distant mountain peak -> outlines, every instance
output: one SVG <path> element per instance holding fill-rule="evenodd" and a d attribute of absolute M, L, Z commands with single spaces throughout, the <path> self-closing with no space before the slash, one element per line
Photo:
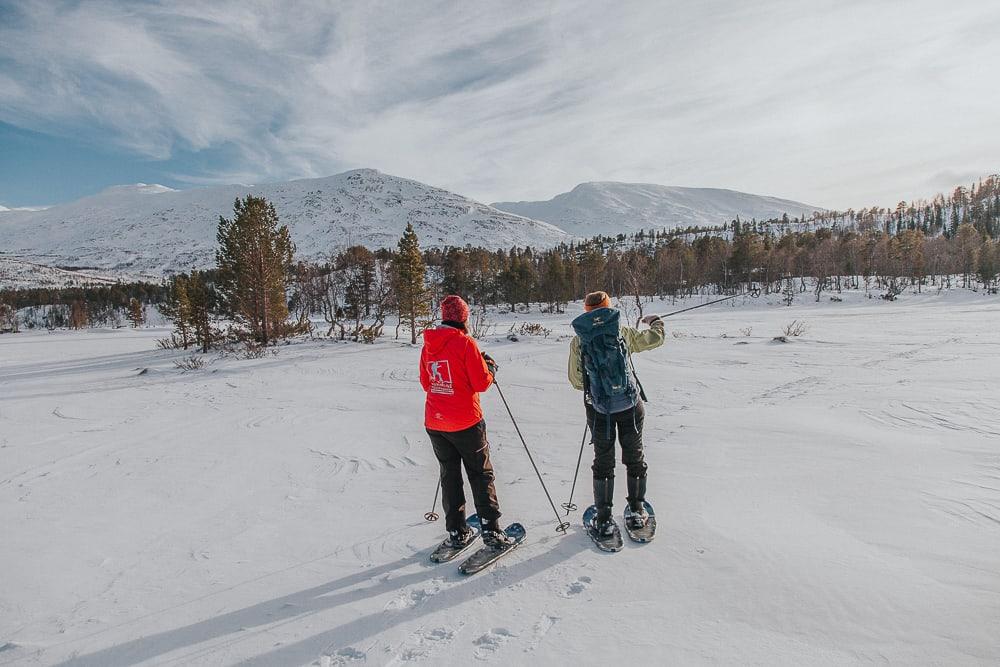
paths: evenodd
<path fill-rule="evenodd" d="M 101 191 L 101 194 L 130 193 L 131 192 L 146 194 L 159 194 L 169 192 L 178 192 L 174 189 L 160 184 L 149 184 L 141 183 L 110 186 Z"/>
<path fill-rule="evenodd" d="M 413 224 L 424 247 L 462 246 L 471 245 L 492 248 L 519 246 L 550 247 L 570 239 L 569 235 L 552 225 L 502 211 L 446 190 L 372 169 L 357 169 L 332 176 L 251 186 L 231 185 L 175 190 L 161 185 L 141 183 L 111 187 L 96 195 L 36 212 L 3 211 L 4 224 L 0 226 L 0 248 L 13 255 L 38 258 L 39 263 L 82 266 L 125 272 L 171 272 L 211 266 L 214 262 L 215 236 L 219 217 L 232 215 L 234 199 L 251 194 L 266 197 L 274 204 L 281 222 L 288 225 L 300 258 L 321 260 L 349 245 L 364 245 L 373 248 L 394 246 L 408 224 Z"/>
<path fill-rule="evenodd" d="M 811 215 L 820 208 L 790 200 L 717 188 L 699 188 L 610 181 L 592 181 L 578 184 L 571 190 L 544 201 L 499 202 L 492 205 L 497 209 L 550 223 L 575 236 L 586 237 L 634 232 L 642 229 L 683 228 L 691 226 L 709 227 L 725 224 L 737 217 L 748 220 L 774 218 L 786 213 L 791 217 Z"/>

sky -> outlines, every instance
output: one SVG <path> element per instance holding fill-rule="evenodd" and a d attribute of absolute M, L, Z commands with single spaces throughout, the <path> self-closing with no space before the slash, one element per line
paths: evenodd
<path fill-rule="evenodd" d="M 725 188 L 784 197 L 827 208 L 894 206 L 899 200 L 927 197 L 1000 170 L 1000 86 L 995 85 L 1000 52 L 1000 3 L 990 0 L 793 0 L 720 0 L 601 2 L 422 2 L 80 1 L 0 0 L 0 205 L 11 207 L 58 204 L 123 183 L 154 182 L 178 188 L 227 183 L 255 183 L 324 176 L 364 166 L 442 187 L 482 201 L 547 199 L 584 181 L 607 180 Z"/>

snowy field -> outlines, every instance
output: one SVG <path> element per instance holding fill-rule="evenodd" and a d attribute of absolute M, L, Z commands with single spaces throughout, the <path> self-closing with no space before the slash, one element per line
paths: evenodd
<path fill-rule="evenodd" d="M 426 556 L 443 537 L 443 522 L 425 523 L 437 481 L 436 465 L 421 422 L 423 396 L 417 380 L 418 348 L 388 340 L 369 346 L 310 340 L 281 347 L 278 356 L 255 360 L 215 359 L 199 372 L 174 369 L 179 353 L 154 348 L 162 329 L 0 335 L 0 664 L 127 665 L 593 664 L 603 657 L 615 664 L 998 664 L 1000 653 L 1000 298 L 957 292 L 904 296 L 894 304 L 847 294 L 843 303 L 717 305 L 668 320 L 668 344 L 635 360 L 649 398 L 646 432 L 649 492 L 660 522 L 656 542 L 600 554 L 581 530 L 577 511 L 569 535 L 558 536 L 551 510 L 494 389 L 483 397 L 505 519 L 527 526 L 527 543 L 486 573 L 462 578 L 453 564 L 431 566 Z M 569 316 L 519 315 L 554 328 L 550 337 L 482 343 L 501 365 L 499 380 L 557 503 L 567 500 L 583 428 L 581 397 L 565 380 Z M 806 321 L 808 332 L 786 344 L 771 341 L 792 318 Z M 588 453 L 576 495 L 582 509 L 589 501 Z M 616 515 L 624 501 L 624 470 L 619 468 Z"/>

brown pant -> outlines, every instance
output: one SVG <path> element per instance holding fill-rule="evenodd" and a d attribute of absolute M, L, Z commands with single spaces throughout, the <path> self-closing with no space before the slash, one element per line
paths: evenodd
<path fill-rule="evenodd" d="M 463 463 L 471 486 L 476 510 L 485 529 L 493 527 L 501 515 L 495 491 L 493 468 L 490 459 L 485 420 L 463 431 L 449 432 L 426 429 L 439 462 L 442 499 L 447 531 L 461 530 L 466 522 L 464 485 L 461 470 Z"/>

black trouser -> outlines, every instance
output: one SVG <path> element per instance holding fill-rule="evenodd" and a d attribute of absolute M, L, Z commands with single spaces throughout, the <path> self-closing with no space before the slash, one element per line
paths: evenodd
<path fill-rule="evenodd" d="M 616 433 L 622 449 L 622 462 L 627 468 L 628 476 L 638 478 L 645 477 L 647 468 L 644 459 L 642 439 L 644 408 L 641 401 L 632 408 L 608 415 L 597 411 L 590 405 L 586 406 L 587 417 L 590 427 L 595 454 L 592 468 L 594 479 L 613 478 L 615 469 L 615 445 Z"/>
<path fill-rule="evenodd" d="M 440 467 L 440 477 L 442 492 L 442 503 L 445 514 L 446 530 L 463 530 L 466 521 L 464 485 L 461 470 L 463 463 L 472 489 L 474 504 L 485 529 L 488 524 L 495 524 L 501 514 L 495 492 L 493 468 L 490 459 L 485 420 L 463 431 L 449 432 L 427 429 Z"/>

